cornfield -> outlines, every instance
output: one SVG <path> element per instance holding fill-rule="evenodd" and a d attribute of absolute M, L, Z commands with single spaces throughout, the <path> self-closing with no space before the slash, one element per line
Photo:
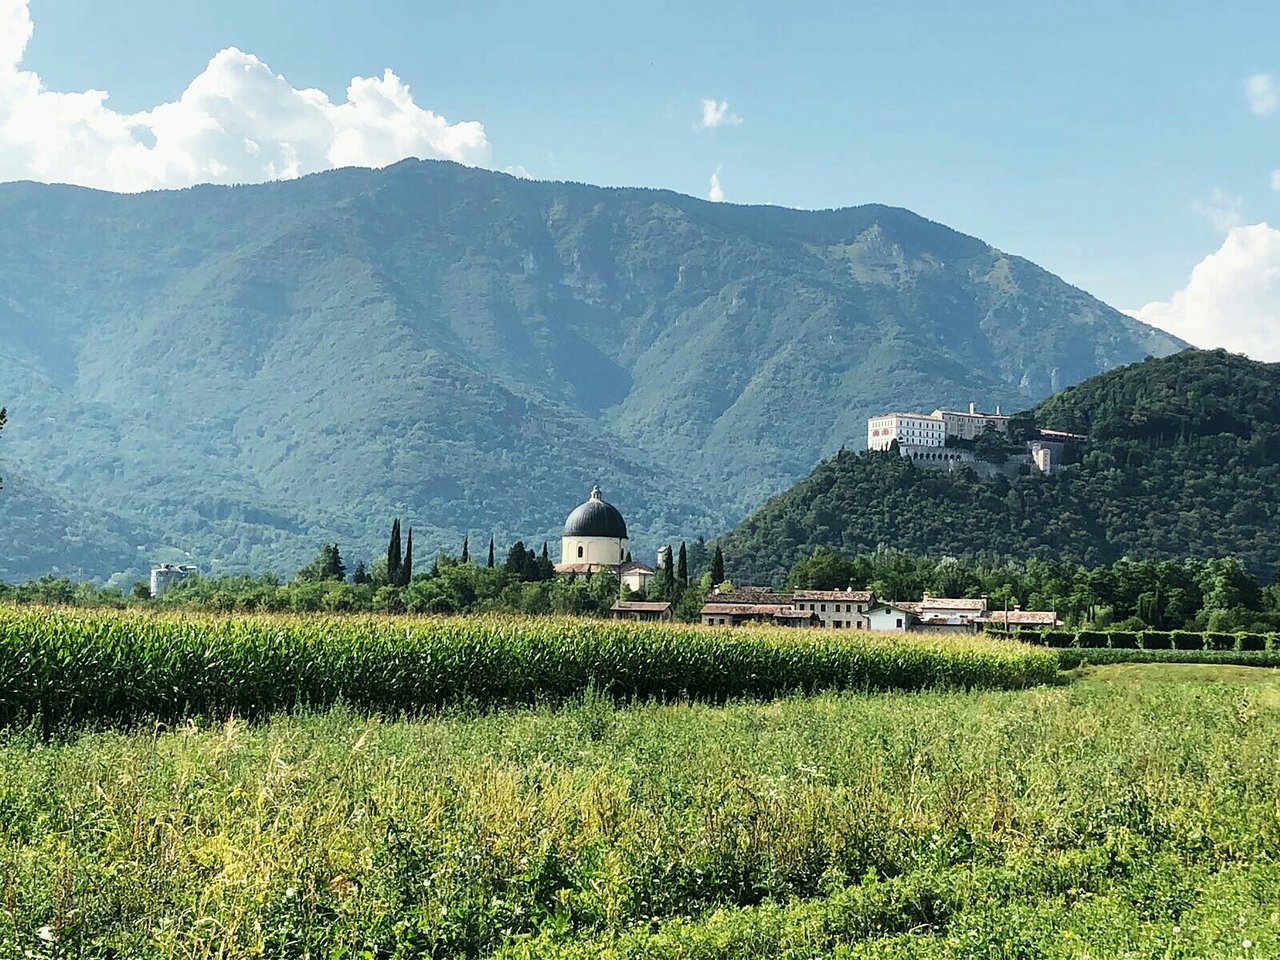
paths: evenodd
<path fill-rule="evenodd" d="M 486 707 L 563 701 L 593 688 L 617 699 L 722 701 L 828 690 L 914 690 L 926 688 L 1014 688 L 1052 681 L 1058 668 L 1055 652 L 1016 643 L 972 637 L 898 637 L 625 623 L 566 618 L 360 618 L 224 617 L 0 608 L 0 727 L 39 721 L 46 732 L 69 727 L 127 725 L 144 719 L 170 723 L 189 717 L 256 719 L 281 710 L 345 703 L 362 711 L 399 715 L 458 705 Z"/>

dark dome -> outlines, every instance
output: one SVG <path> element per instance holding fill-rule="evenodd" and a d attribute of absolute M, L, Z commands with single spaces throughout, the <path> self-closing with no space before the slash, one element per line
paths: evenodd
<path fill-rule="evenodd" d="M 628 535 L 625 520 L 617 509 L 602 499 L 598 486 L 592 493 L 590 500 L 576 508 L 566 520 L 563 536 L 568 537 L 597 537 L 615 539 L 627 539 Z"/>

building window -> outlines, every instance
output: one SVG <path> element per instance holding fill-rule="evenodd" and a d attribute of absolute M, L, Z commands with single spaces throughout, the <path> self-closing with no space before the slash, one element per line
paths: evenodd
<path fill-rule="evenodd" d="M 843 626 L 843 621 L 839 620 L 835 620 L 833 624 L 834 629 L 841 629 Z"/>
<path fill-rule="evenodd" d="M 584 557 L 584 547 L 581 545 L 578 546 L 577 555 L 580 560 Z"/>
<path fill-rule="evenodd" d="M 826 604 L 824 603 L 820 605 L 821 609 L 821 612 L 826 612 Z"/>
<path fill-rule="evenodd" d="M 897 618 L 896 625 L 898 629 L 903 629 L 903 618 Z"/>

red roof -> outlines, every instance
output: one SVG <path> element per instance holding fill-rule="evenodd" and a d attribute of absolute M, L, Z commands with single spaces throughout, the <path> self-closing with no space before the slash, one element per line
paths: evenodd
<path fill-rule="evenodd" d="M 1061 622 L 1054 611 L 1020 611 L 990 611 L 983 617 L 978 619 L 985 623 L 996 624 L 1010 623 L 1015 624 L 1057 625 Z"/>
<path fill-rule="evenodd" d="M 926 596 L 922 602 L 922 606 L 925 611 L 943 609 L 983 611 L 987 609 L 987 598 L 976 599 L 966 598 L 943 598 Z"/>

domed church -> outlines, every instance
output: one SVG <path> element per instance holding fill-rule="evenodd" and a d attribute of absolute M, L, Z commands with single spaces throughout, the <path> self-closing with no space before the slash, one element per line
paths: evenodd
<path fill-rule="evenodd" d="M 562 537 L 561 562 L 556 567 L 557 572 L 568 574 L 588 574 L 607 571 L 617 574 L 632 591 L 646 590 L 655 572 L 653 568 L 631 561 L 627 525 L 619 510 L 604 500 L 598 485 L 592 491 L 589 499 L 572 511 L 566 521 Z"/>

